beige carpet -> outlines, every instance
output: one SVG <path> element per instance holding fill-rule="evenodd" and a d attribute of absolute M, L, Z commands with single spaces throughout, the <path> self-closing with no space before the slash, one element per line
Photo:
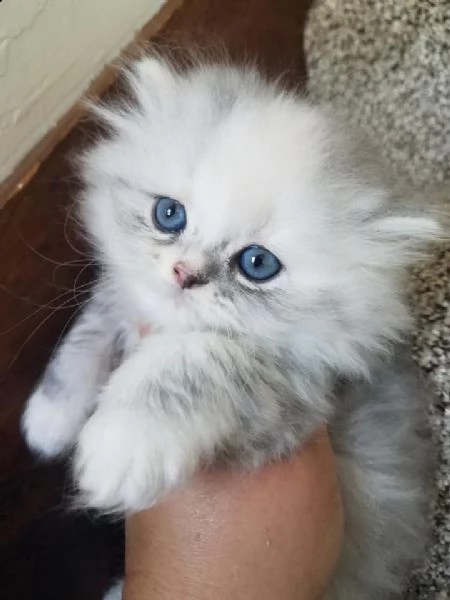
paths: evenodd
<path fill-rule="evenodd" d="M 376 143 L 397 174 L 424 190 L 424 202 L 427 202 L 428 188 L 439 188 L 440 200 L 450 208 L 450 2 L 444 0 L 316 0 L 306 30 L 306 51 L 310 93 L 317 100 L 331 102 L 350 119 L 365 130 L 370 138 Z M 450 597 L 450 256 L 450 248 L 443 248 L 429 264 L 413 273 L 412 302 L 417 318 L 417 328 L 413 355 L 436 390 L 436 396 L 430 400 L 430 415 L 439 455 L 436 496 L 432 506 L 434 537 L 430 545 L 425 565 L 412 580 L 410 600 L 445 600 Z"/>

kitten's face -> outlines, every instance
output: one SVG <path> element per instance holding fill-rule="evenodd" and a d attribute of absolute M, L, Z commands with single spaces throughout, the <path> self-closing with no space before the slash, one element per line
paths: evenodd
<path fill-rule="evenodd" d="M 276 343 L 288 339 L 305 348 L 320 344 L 345 353 L 357 334 L 361 344 L 375 334 L 367 319 L 379 319 L 381 328 L 393 327 L 393 321 L 404 318 L 392 277 L 383 272 L 383 264 L 390 256 L 388 228 L 378 241 L 382 206 L 387 198 L 382 188 L 362 181 L 349 165 L 345 146 L 340 149 L 323 114 L 302 102 L 270 88 L 254 74 L 215 69 L 196 72 L 187 77 L 176 76 L 160 63 L 150 60 L 140 65 L 134 82 L 141 107 L 125 115 L 112 112 L 107 115 L 118 134 L 94 150 L 86 159 L 86 177 L 89 183 L 84 219 L 109 265 L 139 312 L 152 323 L 179 330 L 218 329 Z"/>

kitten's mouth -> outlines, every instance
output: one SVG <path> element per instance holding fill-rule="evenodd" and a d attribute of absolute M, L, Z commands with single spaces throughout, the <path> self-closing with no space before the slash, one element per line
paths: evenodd
<path fill-rule="evenodd" d="M 172 295 L 175 300 L 181 302 L 191 301 L 192 298 L 196 296 L 195 292 L 198 288 L 196 286 L 187 288 L 182 288 L 178 286 L 174 286 L 172 289 Z"/>
<path fill-rule="evenodd" d="M 172 300 L 176 307 L 182 308 L 188 306 L 186 305 L 191 305 L 193 297 L 191 290 L 184 290 L 178 287 L 173 290 L 172 296 Z"/>

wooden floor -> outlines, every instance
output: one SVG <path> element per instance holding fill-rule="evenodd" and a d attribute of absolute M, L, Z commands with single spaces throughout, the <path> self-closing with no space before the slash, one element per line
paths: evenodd
<path fill-rule="evenodd" d="M 120 551 L 111 552 L 111 548 L 121 548 L 121 527 L 102 523 L 90 515 L 69 514 L 67 510 L 70 482 L 64 465 L 39 465 L 28 453 L 21 439 L 18 424 L 24 402 L 53 348 L 83 300 L 93 276 L 83 245 L 72 224 L 71 211 L 78 184 L 69 164 L 70 157 L 91 140 L 92 133 L 88 124 L 81 122 L 55 150 L 26 188 L 0 211 L 0 600 L 97 600 L 121 560 Z M 305 77 L 302 33 L 309 0 L 185 0 L 154 41 L 183 48 L 192 44 L 216 47 L 223 44 L 235 59 L 256 58 L 260 65 L 274 75 L 283 73 L 293 81 L 302 83 Z"/>

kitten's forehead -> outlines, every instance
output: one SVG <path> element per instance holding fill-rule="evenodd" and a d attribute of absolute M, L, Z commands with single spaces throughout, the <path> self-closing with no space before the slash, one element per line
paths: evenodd
<path fill-rule="evenodd" d="M 279 221 L 284 220 L 302 207 L 307 210 L 320 163 L 321 140 L 312 134 L 316 115 L 289 102 L 282 102 L 278 99 L 243 103 L 211 132 L 209 143 L 193 173 L 190 203 L 194 219 L 208 219 L 208 230 L 212 237 L 225 233 L 258 237 Z"/>
<path fill-rule="evenodd" d="M 210 246 L 230 240 L 246 242 L 261 241 L 270 233 L 285 237 L 295 229 L 288 222 L 302 219 L 304 224 L 311 223 L 308 214 L 320 209 L 310 201 L 316 197 L 316 184 L 323 174 L 327 127 L 323 114 L 304 101 L 265 82 L 253 72 L 216 68 L 181 76 L 152 63 L 144 62 L 141 77 L 136 84 L 141 110 L 122 114 L 112 111 L 109 117 L 119 134 L 108 144 L 103 145 L 92 159 L 94 173 L 106 173 L 108 178 L 124 180 L 131 191 L 139 190 L 145 203 L 147 194 L 169 196 L 186 205 L 189 227 Z M 301 232 L 296 226 L 295 235 Z"/>
<path fill-rule="evenodd" d="M 255 201 L 261 213 L 273 211 L 274 198 L 278 204 L 289 201 L 289 190 L 302 187 L 305 191 L 321 166 L 325 125 L 322 113 L 298 98 L 265 82 L 254 71 L 218 67 L 195 70 L 183 77 L 155 61 L 149 60 L 137 65 L 141 75 L 135 86 L 141 110 L 129 113 L 123 118 L 113 110 L 109 118 L 120 133 L 116 143 L 103 149 L 102 166 L 109 164 L 120 170 L 119 176 L 149 193 L 166 194 L 187 203 L 194 197 L 197 203 L 214 203 L 240 213 L 241 221 L 246 219 L 246 212 L 253 220 Z"/>

